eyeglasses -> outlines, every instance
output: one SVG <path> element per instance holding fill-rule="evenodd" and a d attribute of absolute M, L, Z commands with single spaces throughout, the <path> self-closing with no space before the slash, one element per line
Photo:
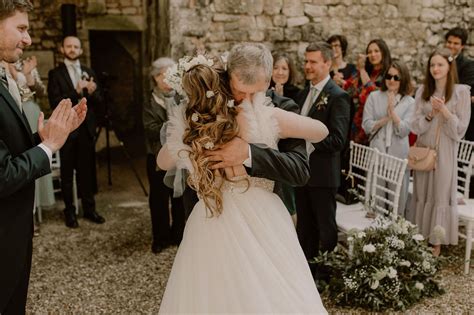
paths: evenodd
<path fill-rule="evenodd" d="M 385 76 L 386 81 L 387 80 L 392 80 L 393 78 L 393 80 L 398 82 L 399 81 L 402 79 L 397 75 L 392 75 L 387 73 Z"/>

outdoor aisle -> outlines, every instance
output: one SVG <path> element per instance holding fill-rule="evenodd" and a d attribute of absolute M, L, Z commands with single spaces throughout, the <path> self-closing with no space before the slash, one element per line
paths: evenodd
<path fill-rule="evenodd" d="M 114 148 L 112 169 L 113 179 L 113 186 L 109 187 L 107 181 L 106 167 L 102 160 L 98 174 L 100 191 L 97 197 L 98 210 L 108 221 L 102 225 L 96 225 L 79 218 L 79 229 L 70 229 L 65 227 L 62 214 L 62 201 L 57 204 L 58 208 L 53 210 L 44 210 L 40 236 L 34 238 L 33 263 L 27 309 L 28 313 L 39 314 L 56 313 L 92 314 L 103 313 L 108 314 L 157 313 L 176 250 L 172 247 L 157 255 L 151 253 L 150 221 L 147 200 L 119 148 Z M 442 314 L 449 313 L 465 313 L 474 312 L 474 300 L 471 295 L 474 290 L 474 268 L 468 276 L 463 276 L 461 258 L 464 254 L 464 240 L 450 252 L 455 256 L 442 272 L 442 282 L 447 291 L 445 295 L 429 300 L 417 305 L 408 311 L 419 313 L 433 312 Z M 330 313 L 361 313 L 353 310 L 334 307 L 321 295 Z M 136 159 L 134 163 L 146 185 L 144 159 Z"/>

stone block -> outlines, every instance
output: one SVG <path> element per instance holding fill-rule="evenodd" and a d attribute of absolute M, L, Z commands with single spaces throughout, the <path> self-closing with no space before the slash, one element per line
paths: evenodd
<path fill-rule="evenodd" d="M 283 41 L 284 39 L 284 33 L 283 28 L 274 28 L 276 27 L 269 29 L 265 30 L 265 38 L 266 40 L 271 42 L 276 41 Z"/>
<path fill-rule="evenodd" d="M 248 39 L 248 33 L 247 31 L 243 31 L 238 30 L 234 31 L 230 31 L 225 33 L 226 42 L 227 41 L 237 41 L 235 42 L 247 41 Z"/>
<path fill-rule="evenodd" d="M 338 5 L 336 6 L 331 6 L 328 8 L 327 15 L 330 17 L 343 17 L 347 15 L 347 7 L 343 5 Z"/>
<path fill-rule="evenodd" d="M 289 17 L 302 16 L 304 15 L 304 9 L 303 5 L 301 1 L 287 0 L 283 0 L 283 6 L 282 10 L 283 14 Z"/>
<path fill-rule="evenodd" d="M 123 8 L 122 10 L 122 14 L 127 15 L 135 15 L 139 12 L 138 11 L 136 7 L 126 7 L 128 8 Z"/>
<path fill-rule="evenodd" d="M 239 20 L 241 16 L 239 15 L 223 14 L 217 13 L 213 15 L 213 21 L 218 22 L 234 22 Z"/>
<path fill-rule="evenodd" d="M 234 22 L 224 23 L 224 29 L 226 32 L 229 31 L 236 30 L 240 28 L 240 23 L 241 22 L 238 21 Z"/>
<path fill-rule="evenodd" d="M 291 17 L 287 19 L 287 27 L 292 27 L 304 25 L 308 23 L 310 21 L 308 17 L 304 16 L 299 16 L 301 17 Z"/>
<path fill-rule="evenodd" d="M 217 13 L 218 12 L 232 14 L 242 14 L 259 15 L 263 12 L 263 8 L 264 0 L 214 0 L 214 7 Z"/>
<path fill-rule="evenodd" d="M 274 26 L 279 27 L 285 27 L 287 22 L 287 20 L 286 16 L 282 15 L 275 15 L 273 18 L 273 22 Z"/>
<path fill-rule="evenodd" d="M 106 13 L 106 4 L 105 0 L 89 0 L 87 4 L 87 14 L 95 15 L 104 14 Z"/>
<path fill-rule="evenodd" d="M 302 33 L 300 28 L 285 28 L 284 32 L 285 40 L 288 41 L 300 41 L 302 37 Z"/>
<path fill-rule="evenodd" d="M 255 30 L 253 31 L 249 31 L 249 40 L 252 41 L 257 42 L 261 42 L 265 40 L 265 32 L 262 30 Z"/>
<path fill-rule="evenodd" d="M 256 25 L 258 29 L 264 29 L 273 27 L 273 24 L 271 16 L 260 15 L 262 16 L 256 16 Z"/>
<path fill-rule="evenodd" d="M 242 29 L 248 29 L 253 30 L 257 28 L 256 20 L 255 16 L 242 16 L 239 21 L 240 27 Z"/>
<path fill-rule="evenodd" d="M 322 33 L 323 27 L 321 24 L 313 23 L 309 23 L 307 24 L 302 26 L 302 41 L 308 42 L 312 42 L 322 40 Z"/>
<path fill-rule="evenodd" d="M 436 22 L 440 23 L 441 22 L 444 20 L 444 15 L 440 10 L 431 8 L 423 8 L 421 12 L 420 20 L 426 22 Z"/>
<path fill-rule="evenodd" d="M 383 17 L 387 18 L 394 19 L 398 18 L 398 9 L 397 7 L 393 5 L 387 4 L 388 5 L 383 5 L 381 8 L 381 12 L 383 16 Z"/>
<path fill-rule="evenodd" d="M 327 16 L 328 9 L 327 6 L 315 5 L 309 4 L 305 4 L 304 7 L 304 13 L 312 17 L 320 17 Z"/>
<path fill-rule="evenodd" d="M 275 15 L 280 14 L 281 11 L 283 6 L 283 0 L 264 0 L 264 5 L 263 10 L 264 14 L 271 15 Z"/>
<path fill-rule="evenodd" d="M 420 16 L 422 8 L 422 4 L 421 0 L 411 1 L 413 0 L 400 0 L 398 4 L 399 15 L 408 18 L 417 18 Z"/>

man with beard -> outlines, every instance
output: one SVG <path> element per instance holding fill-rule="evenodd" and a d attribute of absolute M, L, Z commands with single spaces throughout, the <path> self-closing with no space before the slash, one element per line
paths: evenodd
<path fill-rule="evenodd" d="M 69 136 L 64 146 L 60 151 L 61 172 L 61 186 L 65 207 L 64 211 L 66 227 L 77 228 L 78 224 L 76 216 L 76 210 L 73 204 L 73 178 L 75 169 L 84 217 L 93 222 L 99 224 L 105 223 L 105 219 L 96 212 L 94 195 L 96 191 L 95 146 L 95 139 L 96 119 L 93 111 L 102 100 L 100 91 L 95 79 L 95 73 L 89 68 L 80 63 L 79 58 L 82 54 L 81 42 L 76 36 L 66 36 L 62 42 L 61 52 L 64 56 L 64 62 L 48 73 L 48 91 L 50 106 L 54 109 L 59 100 L 66 98 L 71 99 L 73 103 L 82 97 L 86 97 L 89 108 L 84 124 Z"/>
<path fill-rule="evenodd" d="M 70 100 L 61 100 L 45 125 L 44 117 L 41 113 L 38 122 L 38 133 L 32 133 L 19 101 L 15 100 L 15 95 L 19 94 L 15 81 L 7 75 L 4 68 L 0 66 L 0 259 L 0 314 L 24 314 L 26 304 L 32 254 L 33 214 L 36 179 L 51 172 L 50 166 L 52 154 L 64 144 L 68 135 L 82 123 L 86 115 L 87 107 L 84 100 L 72 110 Z M 0 5 L 0 62 L 14 63 L 18 61 L 24 49 L 32 43 L 28 32 L 28 12 L 34 8 L 28 0 L 1 0 Z"/>

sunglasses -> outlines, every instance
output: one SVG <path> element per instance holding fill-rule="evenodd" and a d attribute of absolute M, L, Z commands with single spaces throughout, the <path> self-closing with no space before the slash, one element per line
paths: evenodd
<path fill-rule="evenodd" d="M 385 76 L 386 81 L 387 80 L 391 80 L 394 79 L 394 81 L 399 81 L 402 79 L 397 75 L 391 75 L 387 73 Z"/>

